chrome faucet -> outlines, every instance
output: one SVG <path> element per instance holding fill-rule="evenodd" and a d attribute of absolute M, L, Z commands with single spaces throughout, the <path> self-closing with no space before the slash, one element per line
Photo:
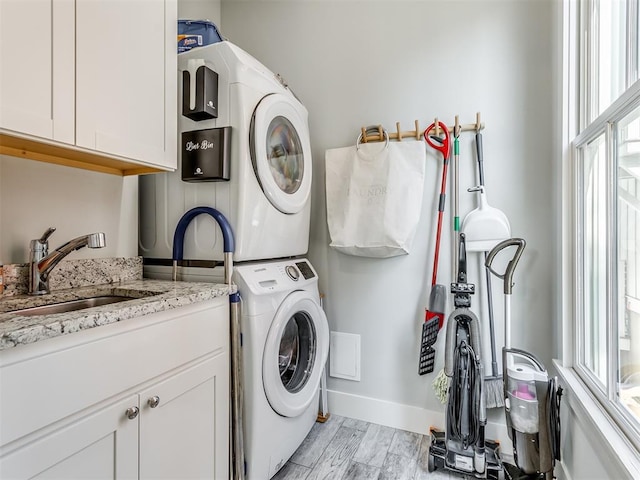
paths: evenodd
<path fill-rule="evenodd" d="M 103 248 L 106 244 L 105 233 L 94 233 L 78 237 L 70 241 L 59 247 L 50 254 L 48 252 L 48 239 L 56 229 L 50 226 L 44 233 L 40 239 L 31 240 L 30 245 L 30 255 L 29 262 L 30 266 L 29 289 L 29 295 L 42 295 L 50 292 L 49 285 L 49 274 L 62 259 L 72 252 L 86 246 L 89 248 Z"/>

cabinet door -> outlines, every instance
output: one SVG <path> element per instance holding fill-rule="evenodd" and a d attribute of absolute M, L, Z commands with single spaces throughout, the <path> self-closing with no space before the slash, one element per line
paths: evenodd
<path fill-rule="evenodd" d="M 175 168 L 177 163 L 177 86 L 177 4 L 175 0 L 156 1 L 142 0 L 113 1 L 109 0 L 76 0 L 76 142 L 78 146 L 155 165 Z"/>
<path fill-rule="evenodd" d="M 169 378 L 141 393 L 140 448 L 140 479 L 178 478 L 183 479 L 229 479 L 229 356 L 225 351 Z"/>
<path fill-rule="evenodd" d="M 22 447 L 0 458 L 0 479 L 79 479 L 136 479 L 138 475 L 138 417 L 132 420 L 128 419 L 125 412 L 129 407 L 137 406 L 138 396 L 132 395 L 120 401 L 73 422 Z"/>
<path fill-rule="evenodd" d="M 74 140 L 74 0 L 0 0 L 0 128 L 72 144 Z"/>

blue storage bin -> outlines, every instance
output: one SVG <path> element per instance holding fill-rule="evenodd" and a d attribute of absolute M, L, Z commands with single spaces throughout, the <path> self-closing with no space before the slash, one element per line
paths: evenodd
<path fill-rule="evenodd" d="M 208 45 L 222 41 L 223 39 L 214 23 L 206 20 L 178 20 L 178 53 L 185 52 L 197 47 Z"/>

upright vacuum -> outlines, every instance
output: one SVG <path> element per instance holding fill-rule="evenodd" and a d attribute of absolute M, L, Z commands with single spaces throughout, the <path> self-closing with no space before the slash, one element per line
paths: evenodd
<path fill-rule="evenodd" d="M 526 244 L 523 239 L 513 238 L 499 243 L 491 250 L 486 259 L 486 267 L 495 275 L 504 280 L 505 314 L 505 346 L 502 352 L 506 425 L 513 444 L 515 465 L 505 463 L 506 478 L 510 480 L 550 480 L 554 478 L 555 460 L 560 460 L 560 425 L 559 412 L 562 390 L 555 377 L 550 378 L 542 362 L 531 353 L 511 347 L 511 316 L 510 299 L 512 292 L 514 271 Z M 491 266 L 496 255 L 501 251 L 512 246 L 517 247 L 515 254 L 508 264 L 503 274 L 497 273 Z"/>
<path fill-rule="evenodd" d="M 451 284 L 455 310 L 449 315 L 446 332 L 445 374 L 452 379 L 449 388 L 446 415 L 446 432 L 431 428 L 431 444 L 429 450 L 428 468 L 431 473 L 437 469 L 444 469 L 461 475 L 498 480 L 504 479 L 504 471 L 500 457 L 499 446 L 496 442 L 485 440 L 486 411 L 483 392 L 484 370 L 481 358 L 481 336 L 479 322 L 476 316 L 471 310 L 471 296 L 475 290 L 475 285 L 467 282 L 466 263 L 466 246 L 465 235 L 460 233 L 457 282 Z"/>

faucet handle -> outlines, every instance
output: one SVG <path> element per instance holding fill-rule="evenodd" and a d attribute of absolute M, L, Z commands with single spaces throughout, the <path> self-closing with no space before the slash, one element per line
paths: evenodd
<path fill-rule="evenodd" d="M 48 253 L 48 237 L 51 236 L 56 229 L 53 227 L 49 227 L 43 234 L 40 239 L 34 239 L 30 241 L 29 248 L 29 263 L 38 262 L 45 257 Z"/>
<path fill-rule="evenodd" d="M 54 227 L 49 227 L 43 234 L 41 238 L 37 241 L 43 244 L 47 242 L 48 238 L 55 232 L 56 228 Z"/>
<path fill-rule="evenodd" d="M 53 233 L 56 229 L 53 227 L 49 227 L 44 233 L 40 239 L 35 239 L 30 241 L 30 261 L 38 261 L 48 254 L 48 239 Z"/>

